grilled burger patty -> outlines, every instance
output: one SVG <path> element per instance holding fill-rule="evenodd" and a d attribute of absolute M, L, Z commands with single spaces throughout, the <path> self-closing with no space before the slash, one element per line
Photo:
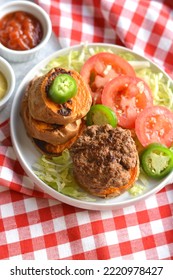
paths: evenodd
<path fill-rule="evenodd" d="M 92 194 L 105 197 L 109 195 L 109 190 L 111 187 L 111 192 L 110 196 L 116 196 L 123 192 L 122 186 L 125 186 L 129 181 L 131 177 L 131 170 L 138 167 L 138 155 L 135 144 L 130 131 L 119 127 L 113 128 L 109 125 L 99 126 L 93 125 L 86 128 L 83 133 L 73 145 L 70 149 L 70 153 L 73 161 L 74 169 L 74 175 L 79 184 L 86 189 Z M 113 186 L 115 188 L 115 192 L 112 191 Z"/>

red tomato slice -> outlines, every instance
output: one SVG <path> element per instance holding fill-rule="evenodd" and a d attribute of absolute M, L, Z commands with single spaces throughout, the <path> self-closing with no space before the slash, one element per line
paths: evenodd
<path fill-rule="evenodd" d="M 153 105 L 153 99 L 150 88 L 148 86 L 141 78 L 125 76 L 121 75 L 123 76 L 118 76 L 105 85 L 102 94 L 101 98 L 102 104 L 112 108 L 115 112 L 118 118 L 118 124 L 122 127 L 132 129 L 135 127 L 135 121 L 138 115 L 144 108 L 149 107 Z"/>
<path fill-rule="evenodd" d="M 161 106 L 152 106 L 152 107 L 144 109 L 138 116 L 136 120 L 135 127 L 136 134 L 140 142 L 143 146 L 146 146 L 151 143 L 160 143 L 165 145 L 169 148 L 173 143 L 173 114 L 170 110 L 165 107 Z"/>
<path fill-rule="evenodd" d="M 132 66 L 125 60 L 119 56 L 115 54 L 105 52 L 101 52 L 89 58 L 84 64 L 81 70 L 81 74 L 86 82 L 88 83 L 91 89 L 91 91 L 93 99 L 93 103 L 100 103 L 101 101 L 101 95 L 103 88 L 107 82 L 108 82 L 114 78 L 118 75 L 122 74 L 132 76 L 136 76 L 135 72 Z"/>

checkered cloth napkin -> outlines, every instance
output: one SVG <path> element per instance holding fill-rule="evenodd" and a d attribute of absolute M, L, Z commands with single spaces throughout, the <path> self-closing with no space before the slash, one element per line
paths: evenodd
<path fill-rule="evenodd" d="M 0 239 L 0 259 L 103 259 L 137 259 L 173 259 L 173 185 L 168 185 L 155 195 L 132 206 L 112 211 L 89 211 L 76 208 L 47 197 L 47 195 L 40 191 L 27 176 L 17 160 L 11 144 L 9 128 L 9 120 L 0 124 L 0 186 Z M 104 42 L 123 45 L 149 57 L 163 68 L 173 77 L 173 41 L 172 37 L 173 21 L 172 1 L 121 0 L 117 1 L 111 0 L 69 0 L 38 0 L 37 3 L 43 7 L 50 16 L 54 31 L 63 47 L 86 41 L 91 42 Z"/>

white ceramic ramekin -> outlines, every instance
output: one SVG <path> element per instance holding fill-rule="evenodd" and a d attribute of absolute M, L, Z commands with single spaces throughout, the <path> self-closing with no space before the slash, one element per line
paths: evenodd
<path fill-rule="evenodd" d="M 7 14 L 12 12 L 19 11 L 24 11 L 29 13 L 36 17 L 40 22 L 42 26 L 43 30 L 43 37 L 39 45 L 38 45 L 32 49 L 28 50 L 20 51 L 16 50 L 12 50 L 4 46 L 0 43 L 0 55 L 12 62 L 23 62 L 34 59 L 40 50 L 45 46 L 49 39 L 51 35 L 52 29 L 52 27 L 50 19 L 47 13 L 39 6 L 38 5 L 31 2 L 25 1 L 13 1 L 15 2 L 10 2 L 1 6 L 0 7 L 0 18 L 1 18 Z"/>

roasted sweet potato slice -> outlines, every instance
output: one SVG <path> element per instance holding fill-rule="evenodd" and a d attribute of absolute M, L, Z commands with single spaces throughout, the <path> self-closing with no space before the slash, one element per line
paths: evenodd
<path fill-rule="evenodd" d="M 49 123 L 53 123 L 51 124 L 57 123 L 61 125 L 65 125 L 70 122 L 73 122 L 84 117 L 89 110 L 92 102 L 91 94 L 88 86 L 83 79 L 81 75 L 77 72 L 73 70 L 68 70 L 60 68 L 54 68 L 46 74 L 42 76 L 36 78 L 30 85 L 28 89 L 28 103 L 31 116 L 35 119 L 40 121 L 44 120 L 44 122 Z M 76 81 L 78 90 L 76 95 L 65 103 L 61 104 L 54 103 L 48 96 L 48 93 L 50 85 L 57 75 L 62 74 L 60 73 L 65 73 L 72 76 Z"/>
<path fill-rule="evenodd" d="M 85 126 L 84 122 L 81 122 L 80 129 L 79 129 L 77 134 L 74 137 L 62 144 L 54 145 L 47 143 L 44 141 L 43 141 L 33 138 L 33 140 L 37 148 L 41 153 L 46 154 L 46 155 L 51 157 L 52 156 L 60 155 L 65 149 L 69 149 L 81 134 L 85 127 Z"/>
<path fill-rule="evenodd" d="M 72 138 L 77 134 L 81 124 L 81 119 L 75 121 L 75 122 L 67 124 L 68 125 L 51 124 L 40 121 L 34 119 L 29 112 L 28 103 L 28 97 L 29 96 L 25 95 L 22 101 L 21 109 L 21 113 L 27 133 L 30 137 L 38 139 L 51 144 L 56 145 L 65 143 Z"/>

